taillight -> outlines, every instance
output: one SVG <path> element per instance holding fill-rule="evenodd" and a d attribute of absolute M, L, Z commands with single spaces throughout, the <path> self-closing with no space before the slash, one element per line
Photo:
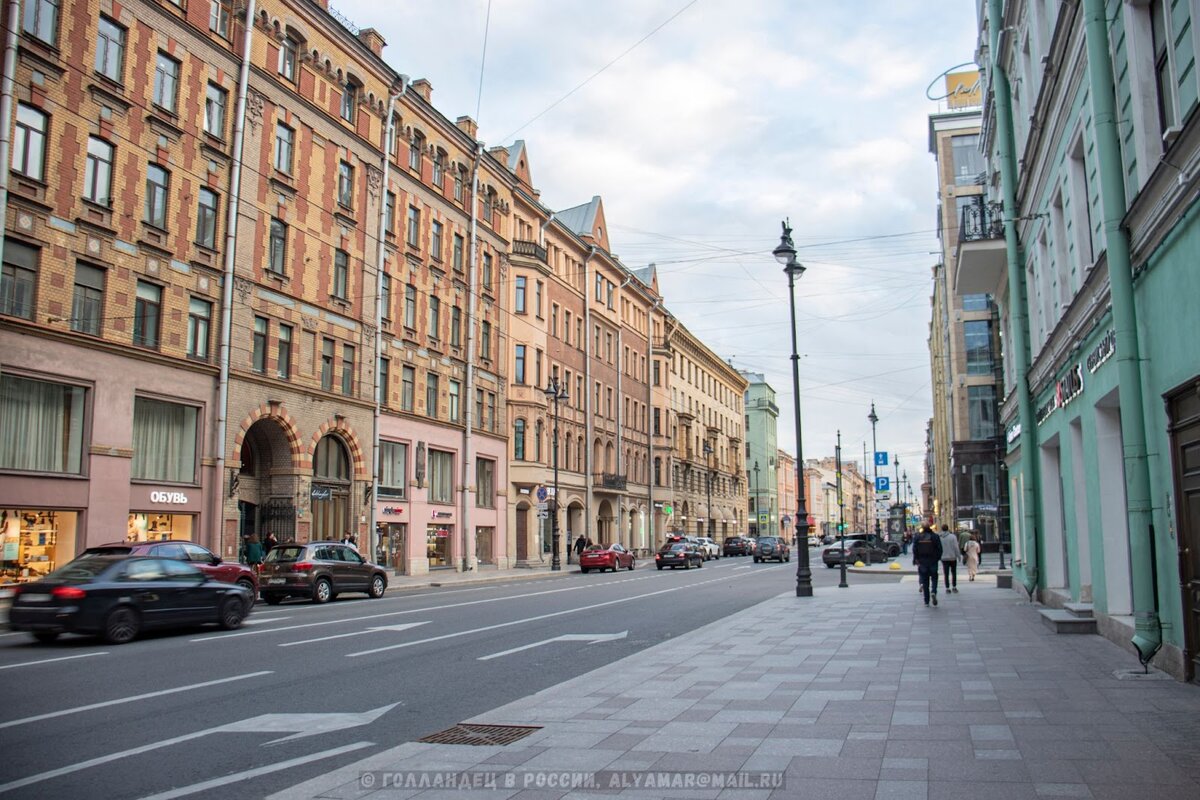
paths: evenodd
<path fill-rule="evenodd" d="M 656 553 L 655 556 L 656 560 L 660 560 L 662 558 L 662 554 L 660 553 Z"/>
<path fill-rule="evenodd" d="M 60 586 L 55 588 L 51 591 L 51 595 L 56 598 L 62 600 L 82 600 L 86 594 L 84 590 L 76 587 L 66 586 Z"/>
<path fill-rule="evenodd" d="M 292 570 L 298 572 L 305 572 L 313 568 L 313 562 L 297 562 L 292 565 Z"/>

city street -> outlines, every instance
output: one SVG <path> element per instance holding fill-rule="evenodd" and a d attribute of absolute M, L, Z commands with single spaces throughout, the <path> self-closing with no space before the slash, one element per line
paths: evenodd
<path fill-rule="evenodd" d="M 118 798 L 194 796 L 261 797 L 386 748 L 422 737 L 723 618 L 736 630 L 739 612 L 794 587 L 796 563 L 754 565 L 749 558 L 725 558 L 691 571 L 658 571 L 643 560 L 636 571 L 583 575 L 574 568 L 553 579 L 438 590 L 391 592 L 379 601 L 350 596 L 321 607 L 297 601 L 271 608 L 260 603 L 242 630 L 230 633 L 209 629 L 148 637 L 117 648 L 84 637 L 65 637 L 51 646 L 34 644 L 25 633 L 0 635 L 5 757 L 0 773 L 0 794 L 10 797 L 91 796 Z M 817 585 L 836 584 L 838 571 L 823 568 L 813 550 Z M 895 582 L 896 576 L 855 576 L 851 582 Z"/>

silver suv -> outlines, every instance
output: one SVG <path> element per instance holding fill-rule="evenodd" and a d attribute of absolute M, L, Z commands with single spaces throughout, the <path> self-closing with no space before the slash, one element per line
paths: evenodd
<path fill-rule="evenodd" d="M 259 576 L 260 596 L 269 604 L 277 604 L 289 596 L 307 597 L 316 603 L 326 603 L 342 592 L 362 592 L 373 598 L 383 597 L 387 587 L 387 576 L 383 567 L 367 561 L 353 548 L 339 542 L 320 541 L 306 544 L 285 543 L 276 546 L 267 554 Z"/>
<path fill-rule="evenodd" d="M 705 560 L 714 559 L 720 559 L 722 554 L 720 546 L 712 539 L 708 537 L 696 537 L 697 543 L 701 550 L 704 554 Z"/>

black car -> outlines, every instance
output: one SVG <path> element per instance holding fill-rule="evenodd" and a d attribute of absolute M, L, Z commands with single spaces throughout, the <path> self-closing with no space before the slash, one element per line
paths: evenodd
<path fill-rule="evenodd" d="M 19 586 L 9 613 L 9 627 L 16 631 L 28 631 L 39 641 L 50 642 L 64 632 L 100 635 L 111 644 L 124 644 L 135 638 L 143 629 L 185 627 L 214 622 L 227 630 L 238 629 L 254 604 L 253 592 L 244 586 L 214 581 L 189 563 L 164 558 L 111 556 L 78 558 L 40 580 Z"/>
<path fill-rule="evenodd" d="M 869 541 L 862 539 L 846 539 L 845 544 L 845 560 L 848 565 L 861 561 L 867 564 L 884 562 L 888 560 L 888 554 L 884 549 L 876 546 Z M 840 565 L 842 561 L 842 550 L 840 541 L 822 550 L 822 559 L 827 567 L 832 568 Z"/>
<path fill-rule="evenodd" d="M 888 541 L 873 533 L 865 533 L 858 532 L 846 534 L 846 540 L 848 545 L 852 540 L 860 540 L 866 542 L 876 549 L 881 550 L 885 553 L 888 558 L 894 557 L 900 555 L 901 549 L 901 545 L 897 542 Z M 839 544 L 836 539 L 830 544 Z"/>
<path fill-rule="evenodd" d="M 757 563 L 770 560 L 776 560 L 780 562 L 790 561 L 790 547 L 784 538 L 772 536 L 759 536 L 757 542 L 757 547 L 754 553 L 754 562 Z"/>
<path fill-rule="evenodd" d="M 655 563 L 658 571 L 669 565 L 673 569 L 679 567 L 690 569 L 693 565 L 697 567 L 703 567 L 704 556 L 696 545 L 688 542 L 668 542 L 655 554 Z"/>
<path fill-rule="evenodd" d="M 745 537 L 737 536 L 726 537 L 723 543 L 723 556 L 743 556 L 752 554 L 753 550 L 753 546 L 752 541 Z"/>

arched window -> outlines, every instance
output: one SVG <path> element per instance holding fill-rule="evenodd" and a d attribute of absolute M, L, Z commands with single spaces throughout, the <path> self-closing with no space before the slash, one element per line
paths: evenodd
<path fill-rule="evenodd" d="M 662 486 L 662 476 L 661 472 L 662 468 L 662 459 L 659 457 L 655 457 L 654 462 L 654 482 L 656 486 Z"/>
<path fill-rule="evenodd" d="M 604 463 L 605 467 L 604 471 L 611 473 L 615 473 L 614 463 L 615 459 L 615 449 L 611 443 L 606 446 Z"/>
<path fill-rule="evenodd" d="M 521 461 L 525 460 L 525 433 L 526 423 L 524 419 L 517 418 L 513 424 L 513 454 L 514 460 Z"/>
<path fill-rule="evenodd" d="M 539 462 L 543 462 L 543 452 L 542 448 L 543 440 L 543 421 L 539 419 L 535 423 L 534 445 L 535 461 Z"/>
<path fill-rule="evenodd" d="M 345 445 L 337 436 L 330 434 L 320 440 L 315 449 L 313 459 L 313 476 L 311 493 L 313 536 L 314 540 L 336 540 L 351 532 L 351 498 L 350 494 L 351 480 L 350 460 Z"/>
<path fill-rule="evenodd" d="M 349 468 L 349 459 L 344 447 L 335 436 L 327 435 L 321 439 L 316 448 L 314 458 L 314 477 L 324 480 L 339 481 L 349 481 L 350 477 Z"/>
<path fill-rule="evenodd" d="M 435 151 L 433 159 L 433 163 L 432 180 L 434 185 L 440 189 L 443 185 L 447 155 L 446 151 L 439 147 Z"/>
<path fill-rule="evenodd" d="M 576 471 L 583 473 L 585 471 L 584 462 L 585 453 L 584 440 L 582 436 L 577 437 L 576 464 Z"/>
<path fill-rule="evenodd" d="M 560 465 L 565 469 L 570 469 L 570 457 L 571 449 L 570 444 L 571 440 L 569 436 L 563 438 L 563 453 L 561 458 Z"/>
<path fill-rule="evenodd" d="M 598 471 L 603 472 L 605 463 L 604 458 L 604 453 L 601 441 L 598 439 L 594 441 L 592 469 L 594 472 Z"/>
<path fill-rule="evenodd" d="M 356 109 L 361 88 L 353 79 L 349 79 L 343 86 L 340 107 L 340 112 L 342 119 L 354 125 Z"/>
<path fill-rule="evenodd" d="M 421 158 L 425 140 L 423 135 L 419 131 L 414 131 L 410 141 L 409 164 L 409 168 L 419 172 L 421 167 Z"/>

